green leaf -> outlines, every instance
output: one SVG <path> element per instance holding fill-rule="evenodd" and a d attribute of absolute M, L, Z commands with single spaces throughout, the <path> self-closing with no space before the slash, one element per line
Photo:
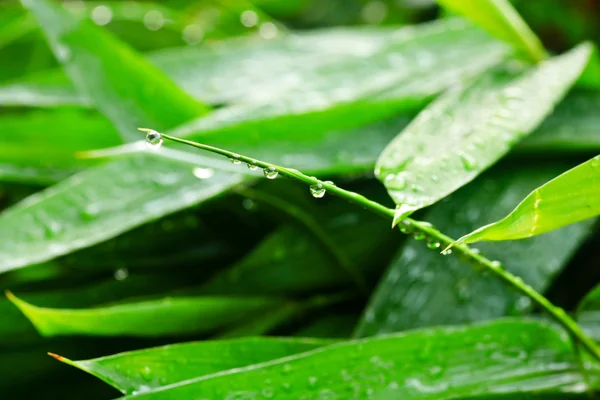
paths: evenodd
<path fill-rule="evenodd" d="M 372 398 L 392 391 L 395 399 L 432 399 L 468 397 L 476 394 L 508 392 L 524 393 L 544 390 L 574 392 L 583 380 L 578 371 L 577 362 L 568 338 L 550 326 L 535 322 L 513 321 L 500 321 L 466 327 L 436 328 L 402 334 L 336 344 L 300 354 L 247 367 L 204 376 L 132 396 L 126 398 L 161 400 L 195 398 L 253 398 L 274 396 L 291 399 L 344 398 Z"/>
<path fill-rule="evenodd" d="M 19 299 L 8 291 L 7 296 L 31 322 L 40 334 L 47 337 L 63 335 L 114 336 L 127 336 L 148 337 L 181 335 L 211 332 L 228 326 L 254 313 L 262 312 L 277 305 L 282 300 L 257 297 L 179 297 L 142 301 L 84 309 L 64 309 L 37 307 Z"/>
<path fill-rule="evenodd" d="M 217 45 L 170 49 L 148 54 L 148 60 L 168 75 L 182 88 L 195 97 L 214 104 L 233 103 L 255 103 L 276 102 L 283 97 L 288 102 L 302 103 L 305 97 L 320 95 L 309 103 L 323 108 L 323 103 L 334 99 L 343 100 L 373 87 L 377 80 L 372 79 L 375 74 L 398 79 L 396 95 L 415 96 L 412 106 L 419 106 L 433 94 L 440 92 L 460 76 L 471 76 L 487 66 L 495 63 L 510 49 L 459 18 L 399 29 L 381 28 L 335 28 L 306 33 L 300 32 L 272 40 L 261 40 L 255 37 L 227 40 Z M 47 75 L 41 74 L 0 86 L 0 104 L 13 105 L 50 106 L 64 104 L 90 104 L 89 93 L 77 95 L 67 79 L 54 71 Z M 470 63 L 461 62 L 466 58 L 471 59 Z M 405 106 L 411 106 L 411 102 L 406 102 Z"/>
<path fill-rule="evenodd" d="M 528 313 L 532 306 L 530 300 L 514 292 L 495 277 L 483 274 L 454 255 L 446 256 L 444 260 L 440 260 L 439 248 L 429 249 L 426 243 L 409 239 L 397 253 L 374 293 L 355 332 L 356 336 L 368 336 L 422 327 L 470 322 Z M 540 183 L 550 178 L 563 168 L 563 163 L 534 166 L 522 166 L 511 168 L 505 165 L 489 172 L 433 207 L 425 218 L 445 234 L 453 236 L 465 229 L 475 228 L 487 219 L 504 215 L 513 206 L 514 202 Z M 585 222 L 531 240 L 511 243 L 485 244 L 478 248 L 487 258 L 500 260 L 506 270 L 519 277 L 538 291 L 545 291 L 592 231 L 592 222 Z"/>
<path fill-rule="evenodd" d="M 594 217 L 600 214 L 600 156 L 596 156 L 590 160 L 562 174 L 531 192 L 512 212 L 502 219 L 478 229 L 460 238 L 456 243 L 472 243 L 480 241 L 494 241 L 513 240 L 527 238 L 551 231 L 570 224 Z"/>
<path fill-rule="evenodd" d="M 508 0 L 436 0 L 443 6 L 456 13 L 467 17 L 492 34 L 508 42 L 525 53 L 532 60 L 538 62 L 546 58 L 547 54 L 540 40 L 521 17 Z"/>
<path fill-rule="evenodd" d="M 82 172 L 44 191 L 35 194 L 0 214 L 0 272 L 46 261 L 81 248 L 88 247 L 152 220 L 218 195 L 243 179 L 241 175 L 223 172 L 234 167 L 226 161 L 215 160 L 194 156 L 205 167 L 216 166 L 205 170 L 215 174 L 207 179 L 199 179 L 194 174 L 194 165 L 161 157 L 150 152 L 118 159 Z"/>
<path fill-rule="evenodd" d="M 226 370 L 243 367 L 293 355 L 331 344 L 332 340 L 289 338 L 250 337 L 241 339 L 214 341 L 192 342 L 165 346 L 129 352 L 83 361 L 72 361 L 60 356 L 54 356 L 59 360 L 96 376 L 125 394 L 138 393 Z"/>
<path fill-rule="evenodd" d="M 573 152 L 600 152 L 600 116 L 597 111 L 600 107 L 600 94 L 596 91 L 586 91 L 578 90 L 568 94 L 555 111 L 533 134 L 525 139 L 515 149 L 527 153 L 542 154 L 546 152 L 550 152 L 563 154 L 568 151 Z"/>
<path fill-rule="evenodd" d="M 377 162 L 376 175 L 384 183 L 390 195 L 399 207 L 399 219 L 418 209 L 434 203 L 470 181 L 508 152 L 516 142 L 537 128 L 562 98 L 581 73 L 590 55 L 591 47 L 585 44 L 565 54 L 551 59 L 515 75 L 503 70 L 497 70 L 483 75 L 473 84 L 463 87 L 455 87 L 440 97 L 417 116 L 402 133 L 387 146 Z"/>
<path fill-rule="evenodd" d="M 228 148 L 225 143 L 238 143 L 240 132 L 244 132 L 244 137 L 253 141 L 255 146 L 263 138 L 269 138 L 270 144 L 287 135 L 302 135 L 351 128 L 380 120 L 400 113 L 419 109 L 434 96 L 461 79 L 468 79 L 496 65 L 506 58 L 507 50 L 502 43 L 491 41 L 483 32 L 473 31 L 469 37 L 464 37 L 461 23 L 455 28 L 455 22 L 448 22 L 446 27 L 439 27 L 409 31 L 411 39 L 386 48 L 355 65 L 333 63 L 322 68 L 319 73 L 326 77 L 326 84 L 318 79 L 316 89 L 297 92 L 292 92 L 273 101 L 238 104 L 217 110 L 206 117 L 186 124 L 170 132 L 176 136 L 205 141 L 208 133 L 212 136 L 219 134 L 220 145 Z M 444 52 L 451 42 L 453 52 Z M 464 63 L 465 58 L 469 59 L 470 63 Z"/>
<path fill-rule="evenodd" d="M 40 24 L 57 58 L 61 63 L 78 90 L 91 99 L 96 107 L 110 119 L 124 138 L 131 139 L 139 137 L 135 129 L 140 126 L 151 126 L 157 129 L 168 129 L 197 117 L 206 112 L 207 108 L 187 95 L 161 71 L 110 34 L 87 20 L 79 21 L 60 6 L 46 0 L 22 0 L 23 5 L 34 15 Z"/>

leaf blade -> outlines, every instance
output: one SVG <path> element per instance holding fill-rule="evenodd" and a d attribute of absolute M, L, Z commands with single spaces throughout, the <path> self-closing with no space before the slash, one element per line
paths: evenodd
<path fill-rule="evenodd" d="M 510 43 L 523 51 L 534 61 L 538 62 L 546 58 L 547 54 L 541 42 L 514 8 L 508 0 L 438 0 L 438 3 L 451 10 L 472 20 L 492 34 Z"/>
<path fill-rule="evenodd" d="M 451 90 L 436 100 L 422 112 L 384 149 L 377 162 L 376 175 L 384 185 L 404 216 L 433 203 L 470 181 L 505 154 L 516 142 L 537 127 L 562 98 L 581 73 L 590 55 L 591 48 L 587 43 L 562 56 L 556 57 L 520 74 L 516 78 L 496 72 L 484 75 L 474 84 L 464 89 L 459 87 Z"/>
<path fill-rule="evenodd" d="M 509 214 L 505 218 L 482 227 L 460 238 L 456 243 L 472 243 L 485 240 L 491 241 L 514 240 L 528 238 L 577 222 L 594 217 L 600 214 L 600 156 L 596 156 L 590 160 L 560 175 L 534 190 Z"/>
<path fill-rule="evenodd" d="M 23 0 L 21 4 L 33 14 L 40 24 L 54 52 L 79 91 L 91 99 L 94 103 L 113 123 L 124 138 L 130 140 L 136 138 L 135 129 L 140 126 L 153 126 L 157 129 L 167 129 L 199 116 L 207 111 L 207 107 L 186 94 L 161 71 L 149 63 L 124 44 L 110 34 L 95 26 L 88 20 L 79 21 L 59 6 L 47 0 Z"/>

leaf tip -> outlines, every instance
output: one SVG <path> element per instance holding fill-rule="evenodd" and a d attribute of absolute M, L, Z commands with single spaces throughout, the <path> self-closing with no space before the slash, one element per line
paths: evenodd
<path fill-rule="evenodd" d="M 59 355 L 54 353 L 48 352 L 47 354 L 57 360 L 63 362 L 67 359 Z"/>
<path fill-rule="evenodd" d="M 152 129 L 146 128 L 142 128 L 138 127 L 137 130 L 142 132 L 149 133 L 155 131 Z"/>

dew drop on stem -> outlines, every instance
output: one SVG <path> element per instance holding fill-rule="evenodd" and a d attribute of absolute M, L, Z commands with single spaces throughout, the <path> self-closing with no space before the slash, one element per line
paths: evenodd
<path fill-rule="evenodd" d="M 151 130 L 147 132 L 146 139 L 146 143 L 149 148 L 157 148 L 161 146 L 163 142 L 162 136 L 159 132 L 152 130 Z"/>
<path fill-rule="evenodd" d="M 271 166 L 267 168 L 266 167 L 263 171 L 264 175 L 267 179 L 275 179 L 278 175 L 279 172 L 278 171 L 275 167 Z"/>
<path fill-rule="evenodd" d="M 315 198 L 321 198 L 325 196 L 326 190 L 322 183 L 318 183 L 310 186 L 310 191 L 311 195 Z"/>

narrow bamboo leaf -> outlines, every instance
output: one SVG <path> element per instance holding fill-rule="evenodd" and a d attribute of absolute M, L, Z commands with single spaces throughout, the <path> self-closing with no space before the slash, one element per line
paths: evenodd
<path fill-rule="evenodd" d="M 428 244 L 410 239 L 398 251 L 372 297 L 354 334 L 361 337 L 400 331 L 421 327 L 463 323 L 496 318 L 508 315 L 521 315 L 529 312 L 531 308 L 530 300 L 515 293 L 495 277 L 484 275 L 454 255 L 449 255 L 440 261 L 440 247 L 433 242 Z M 444 201 L 434 206 L 425 218 L 446 234 L 455 236 L 465 229 L 480 226 L 483 221 L 506 214 L 513 206 L 514 202 L 542 182 L 550 178 L 563 168 L 563 164 L 552 163 L 535 166 L 522 166 L 510 169 L 505 166 L 491 171 L 460 190 Z M 538 291 L 545 291 L 592 231 L 591 221 L 565 228 L 531 240 L 511 243 L 483 244 L 478 249 L 489 258 L 499 260 L 508 271 L 520 277 Z"/>
<path fill-rule="evenodd" d="M 460 238 L 456 243 L 472 243 L 480 241 L 492 241 L 513 240 L 527 238 L 551 231 L 570 224 L 594 217 L 600 214 L 600 155 L 560 175 L 534 190 L 509 214 L 504 218 L 498 221 L 482 227 Z"/>
<path fill-rule="evenodd" d="M 46 261 L 73 251 L 93 245 L 144 223 L 218 195 L 243 179 L 241 175 L 223 171 L 233 166 L 225 161 L 198 158 L 205 166 L 201 180 L 194 174 L 194 165 L 157 156 L 154 151 L 118 159 L 82 172 L 44 191 L 35 194 L 0 214 L 0 272 Z"/>
<path fill-rule="evenodd" d="M 521 17 L 508 0 L 437 0 L 440 4 L 452 11 L 467 17 L 485 29 L 492 34 L 508 42 L 525 53 L 531 60 L 539 62 L 548 56 L 540 40 Z"/>
<path fill-rule="evenodd" d="M 474 83 L 466 87 L 455 87 L 432 103 L 395 139 L 385 149 L 377 162 L 376 175 L 383 182 L 391 196 L 399 207 L 399 214 L 406 215 L 413 211 L 434 203 L 470 181 L 508 152 L 513 145 L 534 130 L 546 117 L 565 94 L 581 73 L 587 62 L 591 49 L 590 45 L 585 44 L 563 55 L 551 59 L 515 75 L 503 70 L 497 70 L 485 74 Z"/>
<path fill-rule="evenodd" d="M 572 392 L 581 391 L 582 378 L 578 371 L 577 362 L 567 337 L 550 326 L 534 322 L 500 321 L 466 327 L 438 328 L 370 339 L 340 343 L 285 358 L 201 377 L 131 396 L 126 398 L 159 400 L 191 398 L 251 398 L 275 396 L 286 399 L 349 398 L 371 398 L 392 392 L 395 399 L 445 399 L 506 392 L 524 393 L 545 390 Z"/>
<path fill-rule="evenodd" d="M 195 97 L 214 104 L 249 102 L 257 103 L 274 102 L 281 98 L 306 97 L 310 94 L 319 94 L 319 103 L 332 98 L 342 99 L 373 83 L 373 74 L 403 76 L 403 85 L 411 88 L 413 94 L 427 97 L 444 89 L 456 77 L 481 68 L 482 62 L 490 63 L 495 53 L 509 51 L 506 47 L 463 20 L 452 19 L 398 29 L 382 28 L 345 28 L 323 29 L 316 32 L 298 33 L 273 40 L 261 40 L 257 38 L 229 39 L 218 45 L 170 49 L 148 54 L 148 60 L 162 70 L 182 88 Z M 67 78 L 55 71 L 0 85 L 0 105 L 30 105 L 91 104 L 87 93 L 77 95 Z M 465 64 L 459 61 L 468 57 L 473 62 Z"/>
<path fill-rule="evenodd" d="M 596 91 L 586 91 L 578 90 L 570 93 L 556 109 L 554 113 L 530 136 L 525 139 L 517 146 L 516 150 L 527 153 L 562 152 L 571 151 L 600 152 L 600 114 L 598 110 L 600 106 L 600 94 Z"/>
<path fill-rule="evenodd" d="M 93 24 L 88 20 L 79 21 L 60 6 L 46 0 L 22 0 L 23 5 L 34 15 L 40 24 L 57 58 L 61 62 L 77 89 L 91 99 L 96 107 L 110 119 L 125 139 L 137 138 L 134 130 L 140 126 L 152 126 L 157 129 L 167 129 L 197 117 L 205 112 L 207 108 L 187 95 L 163 73 L 114 37 Z"/>
<path fill-rule="evenodd" d="M 580 302 L 577 307 L 577 322 L 581 325 L 585 332 L 597 341 L 600 341 L 600 285 L 596 285 Z"/>
<path fill-rule="evenodd" d="M 92 307 L 99 304 L 115 302 L 128 297 L 150 296 L 171 291 L 186 285 L 185 279 L 181 277 L 166 276 L 162 275 L 154 276 L 141 276 L 133 274 L 121 282 L 113 278 L 97 282 L 92 284 L 88 283 L 66 288 L 57 288 L 46 290 L 19 290 L 13 281 L 2 285 L 1 289 L 14 288 L 18 290 L 19 297 L 30 303 L 43 307 L 58 308 Z M 6 299 L 2 298 L 0 302 L 0 342 L 5 343 L 18 344 L 36 342 L 40 342 L 40 337 L 25 316 Z"/>
<path fill-rule="evenodd" d="M 280 303 L 281 299 L 274 299 L 254 297 L 210 297 L 168 298 L 110 305 L 86 309 L 63 309 L 38 307 L 25 302 L 9 292 L 7 296 L 23 313 L 42 336 L 76 335 L 99 336 L 130 336 L 145 337 L 181 335 L 211 332 L 236 322 L 253 313 L 262 312 Z"/>
<path fill-rule="evenodd" d="M 331 340 L 288 338 L 249 337 L 241 339 L 195 342 L 171 345 L 129 352 L 84 361 L 72 361 L 60 356 L 54 356 L 59 360 L 94 375 L 125 394 L 139 393 L 191 379 L 227 370 L 264 362 L 293 355 L 331 344 Z"/>

